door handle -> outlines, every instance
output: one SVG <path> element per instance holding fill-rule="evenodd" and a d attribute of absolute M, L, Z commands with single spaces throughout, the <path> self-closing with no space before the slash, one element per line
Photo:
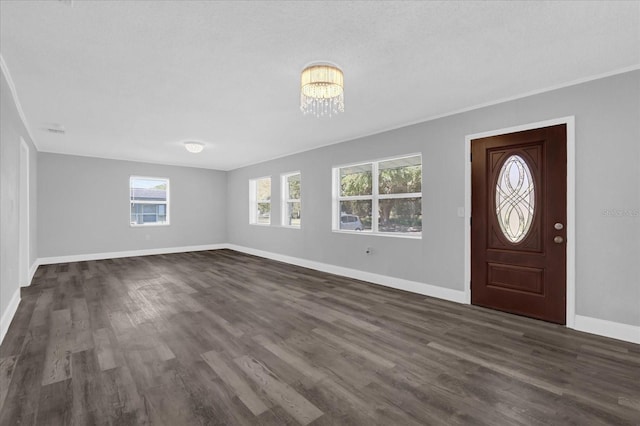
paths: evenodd
<path fill-rule="evenodd" d="M 559 236 L 555 236 L 553 240 L 555 242 L 553 243 L 559 244 L 563 242 L 564 241 L 563 237 Z"/>
<path fill-rule="evenodd" d="M 557 230 L 562 230 L 564 227 L 565 226 L 561 223 L 558 222 L 554 224 L 554 228 Z"/>

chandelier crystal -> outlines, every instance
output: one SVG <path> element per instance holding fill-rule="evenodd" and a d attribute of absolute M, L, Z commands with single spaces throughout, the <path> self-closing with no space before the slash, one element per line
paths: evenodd
<path fill-rule="evenodd" d="M 335 115 L 344 111 L 344 79 L 342 70 L 333 65 L 327 64 L 315 64 L 307 67 L 302 71 L 301 78 L 301 91 L 300 108 L 304 115 L 311 114 L 317 117 Z"/>

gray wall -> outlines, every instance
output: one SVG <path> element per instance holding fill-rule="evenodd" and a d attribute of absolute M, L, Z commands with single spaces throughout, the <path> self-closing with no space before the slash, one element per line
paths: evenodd
<path fill-rule="evenodd" d="M 226 173 L 212 170 L 46 153 L 40 152 L 38 182 L 40 194 L 38 208 L 39 258 L 60 256 L 212 244 L 226 242 Z M 131 227 L 129 223 L 129 179 L 131 175 L 154 177 L 165 177 L 170 179 L 170 226 Z"/>
<path fill-rule="evenodd" d="M 37 151 L 20 117 L 4 72 L 1 76 L 0 97 L 0 269 L 0 318 L 4 313 L 19 285 L 19 221 L 21 216 L 19 191 L 20 165 L 20 138 L 24 139 L 29 148 L 30 216 L 29 220 L 30 252 L 29 266 L 35 262 L 37 255 L 37 223 L 36 219 L 37 207 Z"/>
<path fill-rule="evenodd" d="M 572 115 L 576 118 L 576 269 L 576 314 L 633 325 L 640 325 L 640 218 L 637 214 L 640 203 L 640 70 L 627 73 L 463 113 L 235 170 L 228 173 L 228 235 L 230 243 L 257 249 L 459 290 L 464 290 L 464 219 L 457 217 L 457 208 L 464 205 L 465 135 Z M 331 168 L 337 165 L 410 153 L 421 152 L 423 156 L 423 235 L 421 240 L 335 233 L 331 231 Z M 280 218 L 279 174 L 297 170 L 302 172 L 303 229 L 299 230 L 248 225 L 248 179 L 272 175 L 272 218 Z M 630 213 L 619 217 L 605 215 L 606 209 L 622 209 Z M 368 257 L 364 252 L 365 247 L 372 247 L 375 253 Z"/>

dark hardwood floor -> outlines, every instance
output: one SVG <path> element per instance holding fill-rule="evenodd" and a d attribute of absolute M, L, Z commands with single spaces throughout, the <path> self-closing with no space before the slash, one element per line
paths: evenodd
<path fill-rule="evenodd" d="M 256 425 L 427 425 L 431 424 L 538 425 L 615 425 L 640 424 L 640 346 L 568 330 L 560 326 L 471 306 L 459 305 L 229 251 L 211 251 L 40 266 L 31 287 L 24 289 L 19 309 L 0 349 L 0 425 L 109 425 Z"/>

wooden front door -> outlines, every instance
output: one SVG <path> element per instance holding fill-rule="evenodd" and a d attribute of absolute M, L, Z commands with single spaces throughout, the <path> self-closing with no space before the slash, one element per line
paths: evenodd
<path fill-rule="evenodd" d="M 471 279 L 471 300 L 473 304 L 562 324 L 565 324 L 566 311 L 566 124 L 471 140 L 472 166 Z"/>

